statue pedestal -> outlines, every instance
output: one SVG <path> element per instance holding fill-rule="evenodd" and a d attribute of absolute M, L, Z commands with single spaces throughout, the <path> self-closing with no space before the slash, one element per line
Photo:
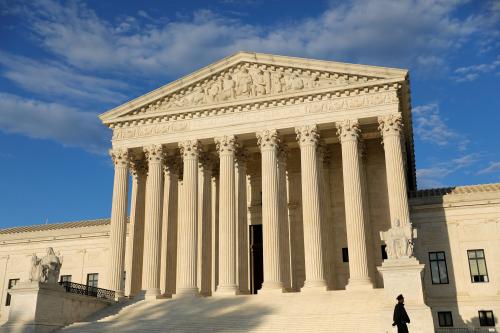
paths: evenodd
<path fill-rule="evenodd" d="M 382 266 L 376 268 L 382 273 L 383 278 L 385 294 L 388 300 L 394 301 L 399 294 L 403 294 L 406 303 L 410 304 L 425 304 L 424 299 L 424 293 L 422 283 L 422 275 L 424 267 L 424 264 L 420 264 L 416 258 L 400 258 L 396 259 L 387 259 L 383 261 Z"/>
<path fill-rule="evenodd" d="M 54 331 L 72 323 L 81 320 L 99 310 L 109 305 L 109 302 L 95 298 L 76 294 L 67 293 L 63 287 L 57 284 L 51 283 L 29 282 L 17 283 L 14 288 L 9 290 L 11 297 L 11 303 L 8 321 L 4 325 L 0 326 L 0 333 L 14 332 L 19 333 L 45 333 Z"/>
<path fill-rule="evenodd" d="M 434 327 L 431 310 L 425 303 L 424 293 L 422 281 L 422 275 L 425 264 L 420 264 L 416 258 L 403 257 L 396 259 L 388 259 L 384 260 L 381 266 L 377 268 L 383 277 L 385 298 L 388 314 L 392 315 L 391 311 L 396 303 L 396 297 L 400 294 L 404 295 L 406 308 L 412 323 L 408 325 L 411 332 L 434 332 Z"/>

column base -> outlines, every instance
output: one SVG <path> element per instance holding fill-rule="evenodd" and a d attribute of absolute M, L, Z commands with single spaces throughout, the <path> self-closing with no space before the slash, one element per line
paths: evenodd
<path fill-rule="evenodd" d="M 303 287 L 302 287 L 300 291 L 303 292 L 326 292 L 328 288 L 327 289 L 327 284 L 325 280 L 306 280 Z"/>
<path fill-rule="evenodd" d="M 367 279 L 349 279 L 348 283 L 346 286 L 346 290 L 351 291 L 366 290 L 370 290 L 374 288 L 373 284 L 369 278 L 365 278 Z"/>
<path fill-rule="evenodd" d="M 200 295 L 197 287 L 187 287 L 183 288 L 178 288 L 177 292 L 174 296 L 173 294 L 173 298 L 186 297 L 196 297 Z"/>
<path fill-rule="evenodd" d="M 237 295 L 238 291 L 238 287 L 235 285 L 230 285 L 222 286 L 218 285 L 216 290 L 214 294 L 214 296 L 226 296 Z"/>
<path fill-rule="evenodd" d="M 150 288 L 152 289 L 147 289 L 144 294 L 144 299 L 147 300 L 155 300 L 164 298 L 164 297 L 161 293 L 159 288 Z"/>

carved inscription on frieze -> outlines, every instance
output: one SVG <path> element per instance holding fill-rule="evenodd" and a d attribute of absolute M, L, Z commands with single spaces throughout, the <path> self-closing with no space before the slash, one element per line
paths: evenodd
<path fill-rule="evenodd" d="M 398 96 L 396 91 L 391 90 L 381 92 L 364 94 L 355 96 L 332 97 L 328 100 L 325 100 L 294 104 L 289 106 L 274 106 L 256 111 L 245 111 L 245 110 L 227 114 L 221 113 L 212 116 L 204 117 L 195 116 L 191 119 L 187 120 L 178 120 L 161 123 L 132 125 L 134 127 L 114 128 L 113 139 L 118 140 L 145 137 L 209 128 L 238 124 L 277 120 L 292 117 L 299 117 L 311 114 L 343 112 L 363 108 L 367 108 L 398 103 Z"/>
<path fill-rule="evenodd" d="M 177 121 L 173 122 L 159 124 L 140 125 L 136 127 L 129 128 L 115 129 L 113 132 L 113 139 L 118 139 L 116 140 L 124 139 L 153 136 L 164 134 L 175 133 L 184 131 L 189 130 L 191 124 L 187 121 Z"/>
<path fill-rule="evenodd" d="M 308 113 L 316 114 L 315 113 L 335 112 L 366 107 L 398 103 L 398 97 L 395 91 L 388 92 L 350 97 L 329 100 L 311 104 L 306 107 Z"/>

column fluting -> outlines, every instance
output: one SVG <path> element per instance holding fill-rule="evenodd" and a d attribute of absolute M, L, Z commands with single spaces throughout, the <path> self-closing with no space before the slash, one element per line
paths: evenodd
<path fill-rule="evenodd" d="M 198 209 L 198 285 L 200 289 L 200 294 L 207 296 L 211 294 L 211 277 L 212 279 L 211 269 L 212 261 L 211 256 L 212 251 L 211 242 L 212 238 L 211 203 L 211 184 L 212 172 L 214 160 L 211 154 L 206 153 L 201 156 L 199 160 L 199 164 L 198 183 L 199 187 L 198 192 L 199 196 Z"/>
<path fill-rule="evenodd" d="M 220 186 L 219 199 L 219 283 L 217 287 L 217 293 L 228 293 L 235 294 L 238 288 L 236 282 L 236 213 L 235 190 L 235 152 L 238 145 L 235 136 L 223 136 L 214 139 L 215 141 L 220 158 L 220 165 L 219 186 Z"/>
<path fill-rule="evenodd" d="M 164 157 L 162 145 L 157 144 L 153 144 L 143 148 L 148 162 L 148 174 L 146 188 L 146 194 L 144 244 L 143 271 L 143 288 L 146 292 L 146 299 L 156 299 L 160 294 L 160 277 L 161 243 L 163 180 L 162 162 Z"/>
<path fill-rule="evenodd" d="M 349 255 L 349 281 L 346 288 L 350 289 L 361 288 L 371 288 L 372 286 L 369 275 L 367 256 L 365 228 L 361 182 L 360 161 L 358 143 L 360 132 L 357 120 L 347 120 L 337 124 L 339 138 L 341 142 L 344 189 L 347 240 Z"/>
<path fill-rule="evenodd" d="M 178 155 L 165 156 L 164 171 L 163 205 L 162 224 L 161 260 L 160 283 L 161 293 L 168 296 L 175 294 L 176 284 L 177 239 L 177 226 L 178 204 L 178 193 L 179 171 Z"/>
<path fill-rule="evenodd" d="M 248 226 L 247 211 L 247 185 L 246 181 L 248 152 L 244 148 L 240 148 L 236 154 L 235 177 L 235 191 L 236 199 L 237 243 L 237 286 L 238 284 L 240 294 L 250 294 L 249 281 L 249 272 L 248 268 L 249 262 Z"/>
<path fill-rule="evenodd" d="M 280 141 L 276 130 L 265 130 L 256 134 L 261 151 L 262 169 L 262 218 L 263 240 L 264 280 L 262 287 L 262 292 L 273 290 L 282 290 L 283 286 L 281 266 L 280 233 L 280 229 L 278 185 L 278 147 Z"/>
<path fill-rule="evenodd" d="M 127 246 L 129 255 L 127 259 L 126 295 L 133 296 L 140 292 L 142 285 L 143 253 L 144 237 L 145 203 L 145 199 L 147 172 L 147 163 L 142 156 L 136 156 L 131 159 L 130 166 L 132 177 L 132 186 L 130 216 L 130 234 Z"/>
<path fill-rule="evenodd" d="M 202 148 L 198 140 L 188 140 L 183 142 L 179 143 L 183 160 L 183 186 L 181 199 L 183 207 L 181 218 L 178 225 L 178 260 L 177 264 L 178 274 L 178 282 L 177 295 L 198 295 L 197 276 L 197 227 L 198 205 L 198 158 Z"/>
<path fill-rule="evenodd" d="M 322 215 L 320 210 L 321 206 L 320 189 L 317 164 L 317 147 L 319 138 L 319 134 L 316 125 L 307 125 L 295 129 L 300 146 L 301 158 L 301 176 L 304 242 L 305 272 L 306 278 L 303 289 L 314 288 L 326 289 L 327 285 L 325 281 L 322 230 Z"/>
<path fill-rule="evenodd" d="M 291 267 L 290 244 L 290 233 L 288 213 L 287 184 L 287 160 L 289 151 L 287 145 L 282 143 L 279 147 L 278 156 L 278 192 L 279 202 L 280 246 L 280 257 L 282 277 L 283 286 L 285 290 L 290 291 L 291 289 Z"/>
<path fill-rule="evenodd" d="M 402 117 L 400 113 L 379 117 L 379 129 L 383 137 L 383 141 L 385 156 L 387 181 L 389 202 L 391 225 L 394 225 L 396 220 L 400 221 L 402 226 L 410 223 L 407 189 L 406 178 L 402 145 Z"/>
<path fill-rule="evenodd" d="M 127 222 L 128 186 L 128 172 L 129 158 L 127 149 L 115 149 L 109 151 L 113 160 L 115 168 L 113 193 L 112 202 L 110 240 L 109 273 L 108 289 L 114 290 L 117 298 L 124 297 L 124 287 L 122 283 L 123 279 L 125 259 L 126 226 Z"/>

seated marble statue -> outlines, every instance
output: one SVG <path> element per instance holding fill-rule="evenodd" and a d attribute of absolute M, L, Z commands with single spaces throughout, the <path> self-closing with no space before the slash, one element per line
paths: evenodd
<path fill-rule="evenodd" d="M 52 247 L 46 249 L 47 254 L 43 258 L 38 258 L 34 253 L 31 261 L 30 280 L 31 282 L 52 283 L 57 283 L 59 279 L 60 269 L 62 265 L 62 257 L 56 255 Z"/>
<path fill-rule="evenodd" d="M 415 229 L 413 229 L 412 224 L 408 223 L 402 226 L 398 218 L 394 224 L 389 230 L 384 232 L 380 232 L 381 241 L 382 240 L 386 243 L 386 251 L 389 259 L 408 258 L 413 257 L 413 239 L 416 238 L 417 234 Z"/>

